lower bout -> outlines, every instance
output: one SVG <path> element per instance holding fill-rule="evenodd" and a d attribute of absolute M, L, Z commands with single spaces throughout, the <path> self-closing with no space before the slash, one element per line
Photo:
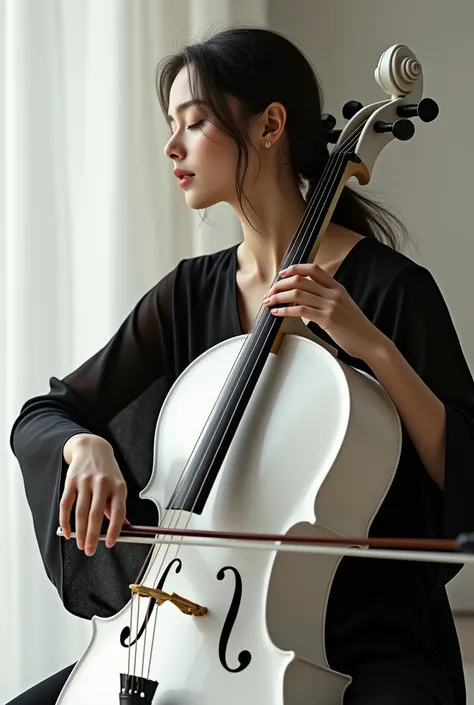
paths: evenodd
<path fill-rule="evenodd" d="M 343 705 L 465 705 L 465 699 L 455 702 L 449 683 L 444 676 L 421 665 L 408 665 L 396 661 L 392 662 L 372 662 L 359 667 L 352 675 L 353 680 L 345 692 Z M 7 705 L 54 705 L 75 664 L 73 664 L 50 677 L 10 701 Z M 315 692 L 315 704 L 319 695 Z"/>

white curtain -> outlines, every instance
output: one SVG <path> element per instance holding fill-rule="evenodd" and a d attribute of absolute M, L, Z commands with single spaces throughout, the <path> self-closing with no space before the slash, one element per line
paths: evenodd
<path fill-rule="evenodd" d="M 89 641 L 90 625 L 67 614 L 46 577 L 36 545 L 31 519 L 25 499 L 20 471 L 8 445 L 10 428 L 24 400 L 47 390 L 50 375 L 63 376 L 102 346 L 141 296 L 182 257 L 226 247 L 240 237 L 236 221 L 227 208 L 217 207 L 211 214 L 212 225 L 201 226 L 201 217 L 188 211 L 162 150 L 168 132 L 158 106 L 154 85 L 155 66 L 161 58 L 184 43 L 232 23 L 266 25 L 266 0 L 40 0 L 1 0 L 0 5 L 0 211 L 1 247 L 0 328 L 3 332 L 0 350 L 0 438 L 1 466 L 0 517 L 3 528 L 0 544 L 0 702 L 4 703 L 23 690 L 77 659 Z"/>

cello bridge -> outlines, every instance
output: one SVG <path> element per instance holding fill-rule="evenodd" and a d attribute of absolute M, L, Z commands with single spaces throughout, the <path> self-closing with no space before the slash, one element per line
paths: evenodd
<path fill-rule="evenodd" d="M 131 584 L 130 588 L 132 592 L 142 597 L 150 597 L 154 599 L 159 606 L 168 601 L 177 607 L 183 613 L 190 616 L 202 616 L 207 612 L 207 608 L 189 600 L 175 593 L 168 593 L 159 589 L 154 588 L 143 585 Z"/>

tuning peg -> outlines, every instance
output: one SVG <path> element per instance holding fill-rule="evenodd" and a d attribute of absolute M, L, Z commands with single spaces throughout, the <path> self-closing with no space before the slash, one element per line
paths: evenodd
<path fill-rule="evenodd" d="M 326 132 L 326 138 L 328 143 L 337 143 L 340 133 L 341 135 L 342 130 L 338 130 L 334 129 L 336 124 L 336 119 L 333 115 L 329 114 L 322 114 L 321 119 L 324 125 Z"/>
<path fill-rule="evenodd" d="M 336 119 L 333 115 L 324 113 L 321 115 L 321 119 L 325 126 L 328 132 L 332 130 L 335 126 L 337 121 L 336 120 Z"/>
<path fill-rule="evenodd" d="M 439 113 L 439 108 L 436 102 L 429 98 L 423 98 L 419 104 L 410 104 L 402 105 L 397 107 L 397 114 L 401 117 L 405 118 L 412 117 L 419 117 L 420 120 L 424 122 L 430 122 L 436 119 Z"/>
<path fill-rule="evenodd" d="M 404 141 L 411 139 L 414 135 L 415 129 L 414 125 L 407 119 L 401 119 L 393 122 L 393 123 L 378 121 L 374 124 L 374 130 L 379 133 L 392 132 L 393 136 L 397 139 Z"/>
<path fill-rule="evenodd" d="M 363 108 L 363 105 L 357 101 L 351 100 L 344 104 L 342 111 L 342 114 L 345 119 L 349 120 L 358 112 Z"/>
<path fill-rule="evenodd" d="M 342 131 L 341 129 L 331 129 L 327 134 L 327 142 L 332 144 L 336 144 Z"/>

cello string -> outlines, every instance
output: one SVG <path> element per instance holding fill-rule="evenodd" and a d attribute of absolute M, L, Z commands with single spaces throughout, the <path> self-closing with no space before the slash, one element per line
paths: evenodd
<path fill-rule="evenodd" d="M 312 226 L 319 216 L 318 212 L 311 214 L 308 222 L 308 212 L 316 205 L 321 207 L 321 200 L 324 205 L 331 193 L 331 188 L 329 188 L 329 193 L 325 193 L 328 183 L 316 189 L 313 195 L 300 225 L 301 231 L 299 241 L 293 241 L 283 257 L 288 257 L 295 249 L 297 254 L 302 248 L 306 247 L 312 234 L 311 229 Z M 324 176 L 324 171 L 329 170 L 329 177 L 333 176 L 339 170 L 341 157 L 345 156 L 355 144 L 363 128 L 364 124 L 363 122 L 346 141 L 345 143 L 340 146 L 334 159 L 334 150 L 327 162 L 319 183 L 323 182 Z M 259 321 L 267 307 L 263 307 L 257 316 L 249 332 L 250 346 L 256 347 L 259 342 L 258 338 L 255 342 L 250 335 Z M 154 555 L 146 572 L 147 573 L 153 568 L 159 557 L 160 549 Z M 188 461 L 181 474 L 177 487 L 186 479 Z M 158 572 L 160 572 L 166 559 L 167 554 L 172 547 L 171 544 L 168 544 Z M 153 645 L 156 628 L 157 615 L 159 611 L 157 607 L 155 615 L 152 642 Z M 184 510 L 181 509 L 178 513 L 175 526 L 176 526 Z M 177 545 L 176 555 L 177 557 L 182 540 L 175 542 Z M 234 363 L 233 368 L 244 351 L 245 346 L 243 346 L 237 359 Z M 186 498 L 193 487 L 192 482 L 186 493 Z M 199 493 L 191 510 L 191 515 L 199 497 Z M 165 520 L 170 510 L 166 510 L 164 514 L 163 519 Z M 145 642 L 147 630 L 148 619 L 146 619 L 145 632 Z M 240 375 L 241 379 L 245 373 L 245 366 Z M 151 649 L 148 672 L 149 674 L 151 663 Z M 185 526 L 187 527 L 191 517 L 189 517 Z M 227 407 L 232 400 L 232 397 L 227 403 Z M 269 332 L 265 340 L 267 340 L 271 332 Z M 329 180 L 329 186 L 334 185 Z M 274 280 L 278 279 L 278 272 Z M 136 653 L 135 655 L 135 664 L 136 662 Z"/>
<path fill-rule="evenodd" d="M 166 548 L 163 556 L 163 550 L 158 549 L 151 562 L 150 571 L 154 568 L 156 562 L 161 558 L 161 564 L 158 570 L 158 574 L 160 573 L 168 555 L 169 551 L 176 547 L 175 559 L 178 555 L 182 539 L 177 537 L 179 539 L 169 543 Z M 314 215 L 308 218 L 307 212 L 301 224 L 302 237 L 302 243 L 299 247 L 304 246 L 309 242 L 305 228 L 311 228 L 314 221 Z M 342 153 L 337 155 L 330 163 L 329 159 L 325 170 L 329 170 L 329 176 L 332 177 L 339 172 L 341 157 L 346 156 Z M 324 190 L 327 189 L 327 184 L 318 190 L 316 192 L 313 202 L 319 200 L 320 203 L 326 201 L 331 194 L 333 184 L 329 178 L 329 193 L 325 195 Z M 174 529 L 178 524 L 183 513 L 182 509 L 174 515 L 174 527 L 172 527 L 173 522 L 172 517 L 169 526 Z M 159 609 L 157 609 L 155 613 L 152 640 L 152 645 L 155 638 Z M 186 478 L 186 466 L 181 474 L 180 480 L 177 484 L 178 489 Z M 287 256 L 294 250 L 298 251 L 298 244 L 292 243 L 285 256 Z M 148 678 L 151 670 L 152 647 L 151 647 L 147 675 Z M 191 483 L 187 491 L 184 500 L 184 504 L 193 487 L 193 483 Z M 169 514 L 168 509 L 163 516 L 163 524 Z M 356 136 L 353 135 L 351 140 L 346 144 L 355 143 Z M 185 524 L 185 528 L 189 525 L 190 516 Z M 251 341 L 256 346 L 259 341 Z M 245 372 L 245 368 L 240 375 L 243 376 Z M 194 503 L 193 508 L 194 508 L 199 495 Z M 316 220 L 319 215 L 319 213 L 316 213 Z M 311 229 L 308 234 L 311 235 Z M 228 402 L 230 405 L 231 399 Z M 189 458 L 188 463 L 191 462 Z"/>
<path fill-rule="evenodd" d="M 129 641 L 132 642 L 133 624 L 133 607 L 134 603 L 140 596 L 132 592 L 132 596 L 130 602 L 130 612 L 129 635 Z M 152 554 L 154 549 L 154 545 L 151 545 L 144 562 L 139 572 L 135 581 L 138 584 L 140 584 L 144 573 L 144 569 L 149 558 Z M 128 650 L 127 675 L 130 676 L 131 658 L 131 654 L 132 644 L 130 643 Z M 137 616 L 137 625 L 136 634 L 138 634 L 138 627 L 139 621 Z M 148 619 L 145 625 L 145 639 L 146 637 L 146 630 L 148 623 Z M 134 648 L 138 648 L 137 646 Z"/>
<path fill-rule="evenodd" d="M 177 485 L 178 488 L 182 486 L 183 482 L 186 478 L 186 472 L 187 466 L 186 466 L 181 474 L 180 479 Z M 301 247 L 305 247 L 308 243 L 309 239 L 305 240 L 303 235 L 303 241 L 301 244 L 297 244 L 296 248 L 297 252 Z M 192 482 L 184 498 L 184 503 L 189 496 L 189 494 L 193 488 Z M 337 171 L 340 165 L 336 163 L 335 165 L 333 164 L 330 165 L 331 167 L 330 171 Z M 254 348 L 256 348 L 259 342 L 258 338 L 255 342 L 251 340 Z M 224 408 L 225 409 L 228 407 L 230 403 L 234 399 L 230 398 Z M 183 510 L 180 510 L 177 517 L 178 521 L 181 517 Z M 196 502 L 199 497 L 199 494 L 191 510 L 191 514 L 195 508 Z M 245 372 L 245 368 L 241 373 L 240 378 L 244 377 Z M 167 510 L 162 518 L 165 519 L 167 515 L 169 510 Z M 312 224 L 313 219 L 314 221 L 313 215 L 310 220 L 310 227 Z M 325 200 L 327 201 L 327 195 L 323 195 Z M 306 226 L 302 226 L 302 230 L 308 226 L 304 225 Z M 341 154 L 337 154 L 338 158 L 340 158 Z M 264 341 L 268 340 L 268 334 Z M 354 138 L 350 141 L 355 141 L 355 136 Z M 291 252 L 292 247 L 288 248 Z M 263 307 L 264 312 L 266 307 Z M 206 474 L 205 479 L 208 478 Z M 170 528 L 176 528 L 171 526 L 170 526 Z M 312 235 L 311 231 L 309 234 Z M 318 214 L 316 214 L 317 219 Z M 260 332 L 260 337 L 262 334 Z M 156 555 L 155 559 L 158 557 Z"/>
<path fill-rule="evenodd" d="M 136 679 L 138 684 L 138 679 L 136 675 L 136 667 L 138 652 L 138 640 L 139 639 L 135 638 L 134 660 L 133 669 L 133 676 L 132 683 Z M 138 635 L 140 621 L 139 618 L 141 601 L 138 599 L 137 606 L 136 629 L 136 635 Z"/>
<path fill-rule="evenodd" d="M 306 247 L 309 242 L 310 238 L 308 238 L 304 239 L 306 234 L 301 237 L 301 242 L 297 243 L 296 250 L 300 250 L 300 251 Z M 236 400 L 231 397 L 227 402 L 227 403 L 224 408 L 224 412 L 226 410 L 231 402 Z M 192 488 L 192 482 L 190 486 L 191 487 L 189 487 L 185 496 L 184 501 L 185 502 Z M 199 493 L 195 501 L 191 510 L 190 509 L 190 513 L 192 513 L 194 509 L 199 498 Z M 244 377 L 246 371 L 244 366 L 244 369 L 241 371 L 240 378 Z M 264 341 L 264 344 L 268 340 L 270 333 L 271 335 L 271 330 L 267 335 Z M 328 194 L 324 196 L 325 201 L 327 202 L 328 195 L 329 197 L 330 195 L 330 188 Z M 214 460 L 215 456 L 219 450 L 220 444 L 219 445 L 211 461 Z M 214 433 L 213 437 L 210 440 L 215 436 L 220 429 L 218 427 Z M 254 345 L 254 348 L 256 348 L 258 343 L 258 338 Z M 336 164 L 336 168 L 335 169 L 337 174 L 337 170 L 340 165 Z M 178 515 L 178 519 L 179 519 L 183 510 L 180 510 L 180 514 Z M 207 478 L 209 474 L 206 474 L 203 484 Z M 312 232 L 311 231 L 308 233 L 310 237 L 312 236 Z M 338 158 L 340 158 L 341 154 L 338 154 Z M 316 214 L 316 219 L 317 221 L 318 214 Z M 313 217 L 311 217 L 311 221 L 313 220 Z M 331 187 L 334 184 L 330 184 Z M 169 528 L 173 528 L 175 527 L 171 527 Z M 252 368 L 251 373 L 253 370 Z M 302 230 L 304 229 L 303 227 Z M 231 419 L 232 421 L 232 416 Z"/>
<path fill-rule="evenodd" d="M 295 246 L 298 253 L 298 247 L 305 247 L 308 243 L 306 236 L 305 238 L 306 233 L 304 233 L 304 229 L 308 227 L 308 224 L 304 222 L 308 220 L 307 213 L 306 214 L 301 225 L 302 236 L 301 237 L 301 244 Z M 336 169 L 337 174 L 337 166 L 338 168 L 337 160 L 339 160 L 342 154 L 337 154 L 336 162 L 334 165 L 334 159 L 328 162 L 330 165 L 330 172 Z M 319 189 L 320 191 L 322 190 L 322 194 L 318 194 L 318 190 L 316 192 L 316 198 L 322 199 L 323 198 L 327 199 L 330 194 L 331 188 L 328 193 L 325 197 L 324 190 L 324 185 L 323 189 Z M 155 615 L 153 632 L 152 645 L 153 645 L 155 633 L 156 633 L 156 629 L 158 608 Z M 160 572 L 165 560 L 166 560 L 166 556 L 168 552 L 172 546 L 169 544 L 165 552 L 165 554 L 162 558 L 162 564 L 158 572 Z M 159 557 L 160 550 L 158 550 L 151 563 L 150 570 L 155 562 Z M 148 675 L 151 668 L 151 663 L 152 649 L 151 647 L 150 654 L 149 664 L 148 671 Z M 181 478 L 183 481 L 186 476 L 186 466 L 181 474 Z M 181 510 L 178 514 L 175 526 L 177 525 L 182 514 L 183 510 Z M 354 142 L 357 136 L 352 135 L 352 140 L 347 141 L 347 147 L 349 146 L 351 141 Z M 183 541 L 178 541 L 177 544 L 176 556 L 177 556 L 180 548 L 180 543 Z M 193 486 L 191 482 L 191 484 L 187 491 L 186 496 L 188 496 Z M 295 247 L 294 241 L 289 249 L 290 253 Z M 312 215 L 309 221 L 309 225 L 312 225 L 314 218 Z M 167 510 L 164 515 L 163 519 L 166 519 L 168 512 Z M 189 524 L 190 518 L 189 516 L 186 526 Z M 242 377 L 245 371 L 245 367 L 241 374 Z M 198 496 L 193 506 L 195 506 L 196 502 L 199 497 L 199 493 Z M 255 345 L 259 344 L 256 340 Z M 316 214 L 316 220 L 317 218 L 319 214 Z M 284 256 L 288 256 L 288 249 L 286 255 Z M 358 129 L 357 132 L 361 131 L 361 129 Z M 341 148 L 341 153 L 344 151 Z M 254 324 L 251 330 L 254 328 Z M 312 205 L 310 202 L 310 207 Z"/>
<path fill-rule="evenodd" d="M 148 615 L 151 603 L 149 598 L 148 600 L 146 609 L 145 626 L 143 638 L 142 652 L 141 679 L 143 680 L 144 669 L 145 659 L 146 646 L 147 642 L 147 634 L 149 618 Z M 156 603 L 156 612 L 158 612 L 158 603 Z M 138 650 L 138 641 L 137 643 L 137 652 Z"/>
<path fill-rule="evenodd" d="M 150 677 L 151 665 L 153 651 L 153 647 L 155 642 L 157 622 L 157 619 L 159 611 L 159 606 L 157 602 L 156 604 L 155 613 L 153 623 L 153 629 L 151 637 L 150 649 L 149 650 L 149 659 L 147 671 L 147 680 Z M 158 572 L 158 575 L 161 570 L 163 562 Z M 145 649 L 145 643 L 144 645 L 144 651 Z M 145 638 L 146 640 L 146 633 Z"/>
<path fill-rule="evenodd" d="M 305 243 L 304 239 L 300 246 L 304 246 L 306 245 L 306 241 Z M 189 487 L 186 497 L 188 496 L 189 492 L 192 487 L 192 484 L 190 489 Z M 229 404 L 231 400 L 229 400 L 228 404 Z M 336 163 L 336 167 L 338 166 Z M 192 508 L 191 511 L 192 513 Z M 179 516 L 178 517 L 179 519 Z"/>
<path fill-rule="evenodd" d="M 308 240 L 303 234 L 302 242 L 296 244 L 296 251 L 302 247 L 304 247 L 308 244 Z M 186 466 L 181 474 L 180 479 L 177 485 L 178 489 L 182 484 L 185 478 L 186 480 Z M 359 135 L 357 133 L 356 135 L 352 135 L 350 141 L 349 139 L 346 145 L 347 150 L 351 146 L 351 142 L 354 143 Z M 337 170 L 340 165 L 336 162 L 334 165 L 334 161 L 331 165 L 331 171 Z M 159 557 L 158 555 L 155 555 L 149 567 L 150 570 L 154 563 Z M 177 521 L 179 521 L 183 511 L 182 509 L 177 515 Z M 192 483 L 189 488 L 185 497 L 189 496 L 189 493 L 193 487 Z M 295 249 L 295 242 L 289 249 L 289 253 L 293 249 Z M 164 513 L 163 520 L 168 516 L 169 510 Z M 341 149 L 340 153 L 337 155 L 338 159 L 344 154 Z M 326 201 L 329 194 L 322 193 Z M 306 227 L 308 227 L 308 224 L 302 225 L 302 231 Z M 310 220 L 309 225 L 311 225 L 314 219 L 313 216 Z M 245 368 L 241 374 L 241 378 L 245 372 Z M 255 343 L 255 346 L 259 343 L 258 339 Z M 228 405 L 232 400 L 232 399 L 228 400 Z M 193 507 L 194 509 L 195 505 L 194 503 Z M 191 509 L 192 514 L 193 509 Z M 164 559 L 167 557 L 165 555 Z M 321 195 L 320 198 L 321 201 Z"/>
<path fill-rule="evenodd" d="M 187 466 L 186 466 L 181 474 L 180 478 L 178 482 L 177 486 L 178 490 L 181 486 L 182 488 L 183 480 L 187 478 L 186 477 L 186 472 Z M 308 244 L 309 240 L 304 240 L 304 236 L 303 235 L 303 240 L 301 243 L 297 243 L 296 248 L 297 250 L 305 247 Z M 250 347 L 252 347 L 256 348 L 259 342 L 258 337 L 256 341 L 250 338 L 250 335 L 247 336 L 250 340 Z M 191 486 L 186 493 L 184 500 L 185 501 L 189 495 L 190 490 L 192 489 L 192 484 Z M 234 400 L 230 398 L 224 408 L 224 410 L 228 407 L 229 403 Z M 241 379 L 244 375 L 245 369 L 240 373 L 240 377 Z M 267 310 L 266 307 L 262 307 L 261 311 L 263 313 Z M 291 250 L 294 246 L 294 242 L 287 252 Z M 264 343 L 267 341 L 269 336 L 267 334 L 267 336 L 264 341 Z M 323 194 L 324 196 L 324 200 L 328 201 L 327 200 L 327 196 Z M 307 225 L 301 227 L 302 231 L 303 231 L 306 226 L 307 228 Z M 192 512 L 195 507 L 195 503 L 190 511 Z M 240 352 L 238 358 L 238 359 L 242 356 L 242 352 Z M 339 165 L 336 164 L 336 171 Z M 311 221 L 313 221 L 313 218 L 311 218 Z M 310 222 L 310 225 L 312 225 L 312 222 Z M 189 457 L 192 457 L 192 453 L 191 456 Z M 205 480 L 207 477 L 206 475 Z M 166 512 L 165 515 L 163 516 L 166 516 Z M 337 155 L 340 156 L 342 155 Z M 311 232 L 310 235 L 312 234 Z M 235 367 L 235 362 L 234 365 Z"/>
<path fill-rule="evenodd" d="M 132 598 L 130 608 L 130 613 L 129 636 L 129 640 L 133 639 L 132 638 L 133 615 L 133 606 L 135 602 L 135 601 L 132 596 Z M 130 676 L 131 658 L 131 646 L 129 646 L 128 651 L 127 675 Z"/>

